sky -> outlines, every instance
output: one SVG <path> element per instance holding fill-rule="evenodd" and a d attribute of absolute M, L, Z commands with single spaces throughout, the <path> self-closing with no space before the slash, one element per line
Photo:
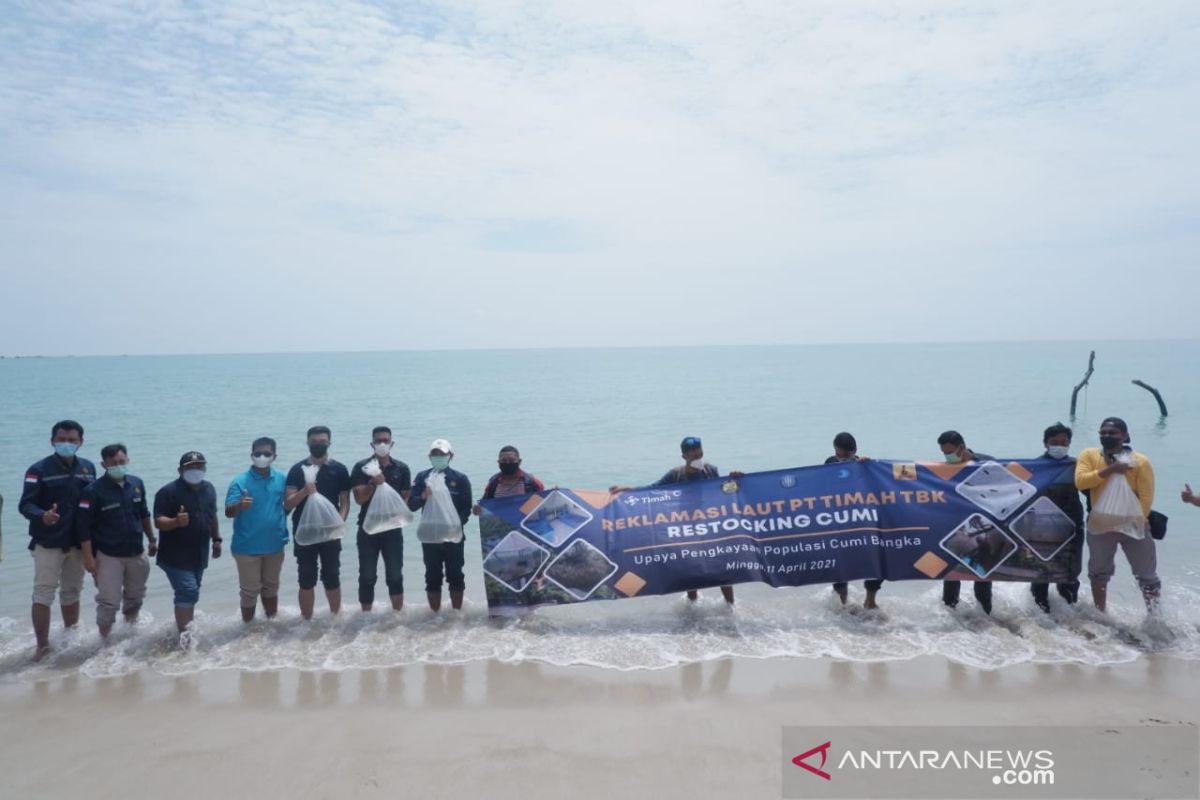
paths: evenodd
<path fill-rule="evenodd" d="M 1190 0 L 1052 2 L 611 0 L 395 2 L 65 2 L 0 0 L 0 355 L 99 354 L 1200 337 L 1200 4 Z"/>

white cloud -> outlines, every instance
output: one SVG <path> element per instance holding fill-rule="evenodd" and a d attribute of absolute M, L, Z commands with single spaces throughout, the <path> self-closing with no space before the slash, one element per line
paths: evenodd
<path fill-rule="evenodd" d="M 1046 292 L 1062 292 L 1073 309 L 1103 302 L 1098 283 L 1131 281 L 1124 303 L 1148 320 L 1129 335 L 1200 335 L 1186 296 L 1200 288 L 1196 275 L 1200 121 L 1200 13 L 1191 2 L 1160 2 L 1135 12 L 1122 3 L 507 2 L 439 3 L 30 3 L 14 8 L 0 31 L 0 243 L 7 290 L 0 304 L 0 335 L 8 352 L 356 348 L 363 306 L 385 303 L 390 288 L 409 338 L 389 346 L 495 346 L 498 329 L 518 341 L 549 345 L 965 338 L 994 338 L 971 324 L 982 316 L 1010 319 L 1005 336 L 1088 336 L 1046 312 Z M 89 305 L 130 305 L 146 328 L 135 345 L 37 331 L 45 298 L 73 285 Z M 211 322 L 201 337 L 175 330 L 180 301 Z M 260 306 L 282 309 L 290 324 L 265 333 L 251 315 Z M 293 331 L 291 316 L 313 312 L 329 322 L 321 333 Z M 536 299 L 549 290 L 587 299 L 554 309 Z"/>

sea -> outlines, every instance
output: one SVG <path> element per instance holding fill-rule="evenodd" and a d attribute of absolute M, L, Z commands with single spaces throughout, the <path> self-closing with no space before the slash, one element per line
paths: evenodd
<path fill-rule="evenodd" d="M 1200 509 L 1180 502 L 1185 481 L 1200 490 L 1200 374 L 1196 341 L 1175 341 L 826 345 L 23 358 L 0 359 L 0 494 L 4 495 L 0 573 L 0 680 L 25 681 L 68 674 L 105 678 L 145 670 L 176 676 L 215 670 L 339 670 L 494 660 L 642 671 L 733 657 L 881 662 L 935 655 L 989 671 L 1020 663 L 1102 665 L 1134 661 L 1150 654 L 1200 660 Z M 850 430 L 864 456 L 909 460 L 939 459 L 938 434 L 950 428 L 962 432 L 969 447 L 1006 459 L 1038 456 L 1044 427 L 1061 420 L 1076 429 L 1073 451 L 1096 445 L 1099 421 L 1110 414 L 1128 420 L 1134 446 L 1152 459 L 1158 480 L 1155 507 L 1170 516 L 1169 534 L 1157 551 L 1164 588 L 1161 613 L 1148 619 L 1126 563 L 1120 561 L 1107 615 L 1052 599 L 1052 613 L 1039 611 L 1024 584 L 997 584 L 994 615 L 983 615 L 966 589 L 958 610 L 944 608 L 935 580 L 885 583 L 877 613 L 861 610 L 862 585 L 851 585 L 851 606 L 837 604 L 828 585 L 776 589 L 754 584 L 737 586 L 737 605 L 728 609 L 714 588 L 693 605 L 678 596 L 646 597 L 542 609 L 517 619 L 490 620 L 483 592 L 477 525 L 468 525 L 466 606 L 461 613 L 432 614 L 425 608 L 420 549 L 410 537 L 405 550 L 406 608 L 392 613 L 380 572 L 375 612 L 358 611 L 354 529 L 348 525 L 342 554 L 343 614 L 331 619 L 318 588 L 317 617 L 306 623 L 297 612 L 295 562 L 288 550 L 278 619 L 241 623 L 235 567 L 228 553 L 209 565 L 190 639 L 182 647 L 172 619 L 170 586 L 160 570 L 153 569 L 145 608 L 136 626 L 119 622 L 107 643 L 95 634 L 93 588 L 86 582 L 80 628 L 63 631 L 56 608 L 50 657 L 35 666 L 29 616 L 32 569 L 26 522 L 17 511 L 25 467 L 48 454 L 51 423 L 75 418 L 87 429 L 82 455 L 97 462 L 103 444 L 122 442 L 150 493 L 174 478 L 181 453 L 202 450 L 220 498 L 234 475 L 248 467 L 250 442 L 260 435 L 275 437 L 283 470 L 306 455 L 305 430 L 320 423 L 333 429 L 331 456 L 349 465 L 369 455 L 371 427 L 387 424 L 395 433 L 394 456 L 421 470 L 433 438 L 449 438 L 455 449 L 454 465 L 481 491 L 503 444 L 519 446 L 526 468 L 549 485 L 589 488 L 648 483 L 677 463 L 681 437 L 702 436 L 706 457 L 722 470 L 758 471 L 819 463 L 831 453 L 834 434 Z M 1069 398 L 1095 350 L 1095 371 L 1072 419 Z M 1159 389 L 1169 409 L 1164 418 L 1150 393 L 1130 383 L 1137 378 Z"/>

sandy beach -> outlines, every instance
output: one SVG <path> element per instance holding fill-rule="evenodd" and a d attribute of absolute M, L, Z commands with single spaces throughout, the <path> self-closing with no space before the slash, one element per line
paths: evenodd
<path fill-rule="evenodd" d="M 1017 724 L 1144 725 L 1200 721 L 1200 663 L 1151 656 L 1116 666 L 1021 665 L 999 670 L 975 670 L 938 657 L 870 664 L 815 660 L 729 658 L 665 669 L 626 671 L 496 661 L 344 671 L 215 671 L 179 677 L 143 672 L 99 681 L 74 675 L 0 687 L 0 730 L 6 797 L 128 797 L 132 796 L 345 798 L 394 796 L 453 797 L 483 793 L 497 797 L 780 797 L 781 727 L 789 725 Z"/>

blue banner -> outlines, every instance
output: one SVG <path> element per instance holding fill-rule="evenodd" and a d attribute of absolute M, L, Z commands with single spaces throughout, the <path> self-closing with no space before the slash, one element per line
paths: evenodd
<path fill-rule="evenodd" d="M 1073 581 L 1079 573 L 1083 532 L 1045 493 L 1049 486 L 1073 481 L 1074 461 L 1033 460 L 965 464 L 875 461 L 813 466 L 674 484 L 619 493 L 555 488 L 527 496 L 483 501 L 480 523 L 486 590 L 491 614 L 511 614 L 542 605 L 664 594 L 751 581 L 786 587 L 879 577 L 890 581 L 924 579 L 1040 581 Z"/>

